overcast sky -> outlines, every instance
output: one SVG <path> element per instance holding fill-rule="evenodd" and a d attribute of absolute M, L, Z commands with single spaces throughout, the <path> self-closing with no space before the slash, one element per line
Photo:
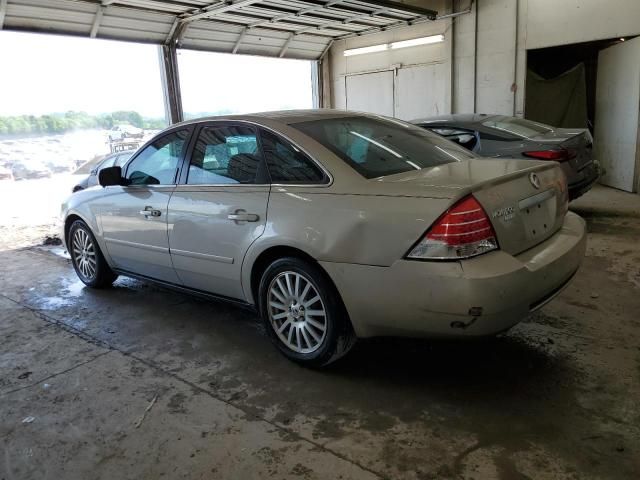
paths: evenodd
<path fill-rule="evenodd" d="M 145 116 L 160 117 L 164 115 L 157 51 L 157 46 L 81 38 L 0 31 L 0 116 L 27 114 L 36 115 L 73 110 L 85 111 L 92 114 L 122 110 L 135 110 Z M 308 108 L 312 107 L 310 62 L 180 50 L 179 63 L 184 111 L 194 113 L 227 110 L 237 113 L 289 108 Z"/>

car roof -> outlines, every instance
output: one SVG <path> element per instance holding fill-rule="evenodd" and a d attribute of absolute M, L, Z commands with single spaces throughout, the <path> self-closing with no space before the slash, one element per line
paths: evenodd
<path fill-rule="evenodd" d="M 263 112 L 239 115 L 229 115 L 204 117 L 188 120 L 173 126 L 192 124 L 209 121 L 240 120 L 260 123 L 260 120 L 274 120 L 288 125 L 302 122 L 333 118 L 350 117 L 356 115 L 375 117 L 377 116 L 364 112 L 358 112 L 334 109 L 303 109 L 299 110 L 288 110 Z"/>
<path fill-rule="evenodd" d="M 431 124 L 440 124 L 438 125 L 448 124 L 460 126 L 463 125 L 470 125 L 479 123 L 496 116 L 496 114 L 454 114 L 450 115 L 444 115 L 411 120 L 411 123 L 422 124 L 420 125 Z"/>

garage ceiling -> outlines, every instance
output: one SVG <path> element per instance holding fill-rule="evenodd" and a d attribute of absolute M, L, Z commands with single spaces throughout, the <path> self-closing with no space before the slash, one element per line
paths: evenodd
<path fill-rule="evenodd" d="M 319 59 L 334 40 L 434 20 L 438 12 L 397 2 L 350 0 L 170 0 L 0 0 L 0 29 L 21 30 L 160 44 L 175 44 L 181 47 L 209 51 L 305 59 Z"/>

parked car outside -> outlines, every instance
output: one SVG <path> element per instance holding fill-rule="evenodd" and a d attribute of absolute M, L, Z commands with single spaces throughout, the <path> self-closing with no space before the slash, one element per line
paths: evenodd
<path fill-rule="evenodd" d="M 358 337 L 386 336 L 475 337 L 503 332 L 555 297 L 574 276 L 585 253 L 585 221 L 569 211 L 566 180 L 559 163 L 530 160 L 477 159 L 476 155 L 443 138 L 411 124 L 374 115 L 330 110 L 310 110 L 200 119 L 177 124 L 155 136 L 122 167 L 103 168 L 98 177 L 103 189 L 89 189 L 71 195 L 62 207 L 63 236 L 79 278 L 89 287 L 107 287 L 119 274 L 153 280 L 167 286 L 252 306 L 260 313 L 274 345 L 288 358 L 310 366 L 323 366 L 347 353 Z"/>
<path fill-rule="evenodd" d="M 457 114 L 416 120 L 411 122 L 439 134 L 484 157 L 527 158 L 559 162 L 568 180 L 570 200 L 574 200 L 588 191 L 598 179 L 600 174 L 599 162 L 593 159 L 592 136 L 587 128 L 559 128 L 520 118 L 501 115 L 473 114 Z"/>
<path fill-rule="evenodd" d="M 76 192 L 98 185 L 98 173 L 104 168 L 114 166 L 122 166 L 130 158 L 134 151 L 129 151 L 106 155 L 93 160 L 86 163 L 73 173 L 75 177 L 88 171 L 88 175 L 81 178 L 72 188 L 72 192 Z"/>
<path fill-rule="evenodd" d="M 108 135 L 111 142 L 124 140 L 128 138 L 143 138 L 144 134 L 144 130 L 139 128 L 128 124 L 122 124 L 113 126 Z"/>
<path fill-rule="evenodd" d="M 0 166 L 0 180 L 12 180 L 14 179 L 12 171 L 8 168 L 3 166 Z"/>
<path fill-rule="evenodd" d="M 25 160 L 27 161 L 17 161 L 12 164 L 12 173 L 15 180 L 37 179 L 42 178 L 49 178 L 53 175 L 46 165 L 41 162 L 37 161 Z"/>
<path fill-rule="evenodd" d="M 57 158 L 50 160 L 44 161 L 43 163 L 53 174 L 60 173 L 68 172 L 73 169 L 75 163 L 71 160 L 63 158 Z"/>

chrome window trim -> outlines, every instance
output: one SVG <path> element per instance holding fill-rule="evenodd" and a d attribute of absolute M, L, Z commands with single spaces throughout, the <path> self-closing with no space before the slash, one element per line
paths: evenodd
<path fill-rule="evenodd" d="M 112 186 L 127 188 L 132 188 L 138 190 L 145 188 L 149 188 L 153 190 L 158 190 L 163 191 L 176 188 L 176 183 L 148 183 L 150 184 L 128 185 L 109 185 Z"/>
<path fill-rule="evenodd" d="M 185 184 L 167 185 L 165 186 L 178 187 L 245 187 L 243 188 L 252 187 L 285 187 L 308 188 L 312 187 L 315 188 L 326 188 L 332 185 L 330 184 L 284 184 L 279 183 L 259 184 L 235 184 L 225 183 L 223 184 Z M 166 185 L 153 185 L 157 187 Z M 181 191 L 185 191 L 182 188 Z"/>
<path fill-rule="evenodd" d="M 268 188 L 272 186 L 272 184 L 247 184 L 235 183 L 237 184 L 229 183 L 225 183 L 221 184 L 178 184 L 174 186 L 180 191 L 188 191 L 192 189 L 198 192 L 200 187 L 209 187 L 207 188 L 216 187 L 231 187 L 235 188 L 239 187 L 246 188 L 267 187 Z"/>

